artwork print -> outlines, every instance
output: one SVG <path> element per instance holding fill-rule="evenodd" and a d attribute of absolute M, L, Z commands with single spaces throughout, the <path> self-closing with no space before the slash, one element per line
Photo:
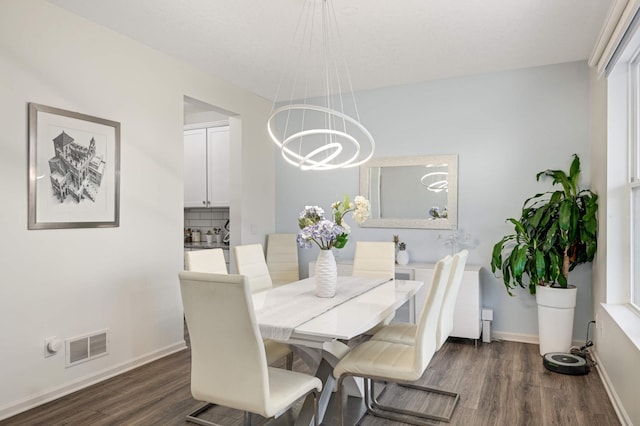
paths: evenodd
<path fill-rule="evenodd" d="M 29 107 L 29 229 L 112 227 L 119 225 L 119 181 L 120 125 L 116 122 L 47 106 L 31 103 Z"/>

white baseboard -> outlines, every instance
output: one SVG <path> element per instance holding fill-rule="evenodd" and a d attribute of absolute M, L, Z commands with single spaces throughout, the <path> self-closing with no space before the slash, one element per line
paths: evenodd
<path fill-rule="evenodd" d="M 493 339 L 517 342 L 535 344 L 539 344 L 538 335 L 534 335 L 513 333 L 506 332 L 492 331 L 491 335 L 492 341 Z"/>
<path fill-rule="evenodd" d="M 6 405 L 0 408 L 0 421 L 43 404 L 103 381 L 156 360 L 186 349 L 186 342 L 183 340 L 176 343 L 118 365 L 75 380 L 67 384 L 32 395 Z"/>
<path fill-rule="evenodd" d="M 591 349 L 591 353 L 596 361 L 596 368 L 602 381 L 602 382 L 622 426 L 634 426 L 627 414 L 621 401 L 616 392 L 606 371 L 602 366 L 601 361 L 595 351 Z"/>
<path fill-rule="evenodd" d="M 539 337 L 537 334 L 535 335 L 512 333 L 504 332 L 494 332 L 492 331 L 491 335 L 492 339 L 510 341 L 525 343 L 534 344 L 539 345 Z M 573 340 L 572 343 L 573 346 L 580 347 L 586 343 L 583 341 Z"/>

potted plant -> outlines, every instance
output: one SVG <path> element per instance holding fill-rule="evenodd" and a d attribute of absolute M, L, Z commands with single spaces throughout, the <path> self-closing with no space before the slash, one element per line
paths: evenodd
<path fill-rule="evenodd" d="M 215 235 L 216 241 L 217 244 L 221 244 L 222 240 L 221 229 L 220 227 L 214 227 L 213 230 Z"/>
<path fill-rule="evenodd" d="M 569 284 L 569 272 L 580 264 L 593 261 L 597 246 L 597 222 L 598 196 L 589 189 L 579 189 L 580 159 L 574 154 L 569 173 L 559 170 L 545 170 L 536 175 L 537 182 L 544 177 L 552 178 L 552 184 L 561 186 L 556 190 L 537 194 L 524 201 L 520 219 L 511 218 L 506 219 L 514 225 L 514 233 L 504 237 L 494 245 L 491 262 L 492 272 L 496 275 L 500 270 L 507 292 L 512 295 L 511 290 L 517 286 L 529 289 L 530 294 L 535 295 L 538 305 L 538 319 L 541 355 L 551 352 L 566 352 L 570 349 L 573 330 L 573 315 L 577 291 L 575 286 Z"/>
<path fill-rule="evenodd" d="M 400 265 L 407 265 L 409 262 L 409 256 L 407 251 L 406 250 L 406 243 L 402 242 L 400 242 L 398 246 L 398 251 L 396 254 L 396 263 Z"/>

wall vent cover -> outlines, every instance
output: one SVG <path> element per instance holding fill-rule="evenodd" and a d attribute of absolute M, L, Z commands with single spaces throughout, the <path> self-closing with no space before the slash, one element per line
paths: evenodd
<path fill-rule="evenodd" d="M 66 367 L 70 367 L 108 354 L 108 329 L 106 329 L 68 339 L 66 339 Z"/>

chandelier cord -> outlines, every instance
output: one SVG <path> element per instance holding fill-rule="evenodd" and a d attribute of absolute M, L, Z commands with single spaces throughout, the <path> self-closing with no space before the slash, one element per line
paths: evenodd
<path fill-rule="evenodd" d="M 330 0 L 305 0 L 291 44 L 297 52 L 297 62 L 294 68 L 284 68 L 288 73 L 283 73 L 279 81 L 267 126 L 270 138 L 279 146 L 283 157 L 286 161 L 304 170 L 328 170 L 336 168 L 356 167 L 369 160 L 373 154 L 375 143 L 370 133 L 360 122 L 360 116 L 353 89 L 353 83 L 344 52 L 340 49 L 342 38 L 337 22 L 336 10 Z M 289 104 L 278 108 L 278 100 L 283 92 L 286 75 L 293 75 L 293 85 L 289 94 Z M 348 115 L 342 89 L 348 89 L 351 93 L 349 98 L 356 118 Z M 324 71 L 324 75 L 319 86 L 312 86 L 311 75 Z M 316 100 L 324 98 L 324 106 L 315 106 L 309 98 L 312 94 Z M 324 96 L 317 96 L 310 91 L 312 87 L 324 89 Z M 362 153 L 361 136 L 368 142 L 368 149 Z M 321 62 L 314 64 L 313 53 Z M 304 96 L 296 95 L 297 86 Z M 319 48 L 314 48 L 314 43 L 323 43 Z M 344 143 L 351 147 L 344 152 Z M 319 37 L 314 35 L 319 29 L 321 32 Z M 302 103 L 295 103 L 295 99 L 301 99 Z M 300 45 L 296 45 L 297 39 L 301 39 Z"/>

